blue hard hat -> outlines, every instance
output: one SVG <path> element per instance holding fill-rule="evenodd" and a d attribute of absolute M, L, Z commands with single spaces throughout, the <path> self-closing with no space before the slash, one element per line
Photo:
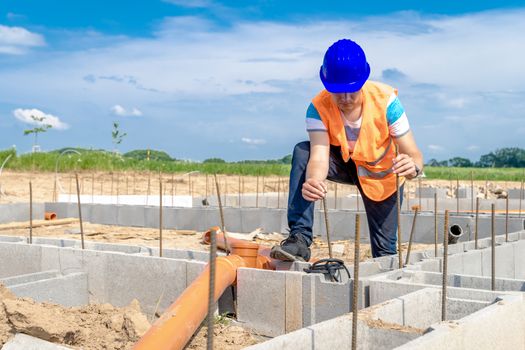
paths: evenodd
<path fill-rule="evenodd" d="M 359 45 L 351 40 L 347 39 L 343 39 L 336 42 L 326 51 L 320 71 L 320 77 L 323 84 L 327 91 L 334 93 L 351 93 L 360 90 L 370 75 L 370 67 L 366 59 L 365 53 Z"/>

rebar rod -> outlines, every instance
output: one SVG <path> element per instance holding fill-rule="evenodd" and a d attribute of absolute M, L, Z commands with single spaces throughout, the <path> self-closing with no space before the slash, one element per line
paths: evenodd
<path fill-rule="evenodd" d="M 520 195 L 520 199 L 519 214 L 520 219 L 521 217 L 521 202 L 523 199 L 523 179 L 521 179 Z"/>
<path fill-rule="evenodd" d="M 456 187 L 456 214 L 459 214 L 460 203 L 459 194 L 459 178 L 457 178 Z"/>
<path fill-rule="evenodd" d="M 399 176 L 396 172 L 396 199 L 397 221 L 397 230 L 398 250 L 398 254 L 399 268 L 401 269 L 403 266 L 402 248 L 401 237 L 401 208 L 399 190 L 400 192 L 400 185 Z"/>
<path fill-rule="evenodd" d="M 238 181 L 238 207 L 241 208 L 241 177 L 239 174 Z"/>
<path fill-rule="evenodd" d="M 359 281 L 359 273 L 360 251 L 360 215 L 356 212 L 355 223 L 355 229 L 354 252 L 354 277 L 353 281 L 352 304 L 352 350 L 357 350 L 357 334 L 358 312 Z"/>
<path fill-rule="evenodd" d="M 444 222 L 443 243 L 443 262 L 442 271 L 443 275 L 442 282 L 442 317 L 442 321 L 445 321 L 447 316 L 446 312 L 447 296 L 447 283 L 448 261 L 448 235 L 449 215 L 449 211 L 445 210 Z"/>
<path fill-rule="evenodd" d="M 328 247 L 329 257 L 332 258 L 333 258 L 331 242 L 330 236 L 330 232 L 328 214 L 327 210 L 328 211 L 326 203 L 326 197 L 323 197 L 322 200 L 324 214 L 324 218 L 325 222 L 326 232 Z"/>
<path fill-rule="evenodd" d="M 422 181 L 421 177 L 418 177 L 418 204 L 420 208 L 422 208 L 422 204 L 421 191 L 421 187 Z"/>
<path fill-rule="evenodd" d="M 491 290 L 494 291 L 495 289 L 495 266 L 496 262 L 495 251 L 495 205 L 494 202 L 491 206 Z"/>
<path fill-rule="evenodd" d="M 419 212 L 419 207 L 416 207 L 414 213 L 412 225 L 409 239 L 409 243 L 405 262 L 405 266 L 408 265 L 412 246 L 413 238 L 415 230 L 418 212 Z"/>
<path fill-rule="evenodd" d="M 162 257 L 163 255 L 163 194 L 162 177 L 159 170 L 159 256 Z"/>
<path fill-rule="evenodd" d="M 29 243 L 32 244 L 33 239 L 32 241 L 33 233 L 32 235 L 33 225 L 32 219 L 33 217 L 33 208 L 32 183 L 33 182 L 29 181 L 29 195 L 30 199 L 29 208 L 29 220 L 30 224 L 29 231 Z"/>
<path fill-rule="evenodd" d="M 94 192 L 95 176 L 93 172 L 92 175 L 92 179 L 91 194 L 91 198 L 92 200 L 91 202 L 93 205 L 94 201 Z"/>
<path fill-rule="evenodd" d="M 229 255 L 230 251 L 229 246 L 227 240 L 227 232 L 226 234 L 224 215 L 220 189 L 220 188 L 216 173 L 215 175 L 214 173 L 214 177 L 217 195 L 219 209 L 221 224 L 221 229 L 223 233 L 224 245 L 226 249 L 226 254 Z"/>
<path fill-rule="evenodd" d="M 435 192 L 434 195 L 434 253 L 435 253 L 434 257 L 437 257 L 438 253 L 438 201 L 437 192 Z"/>
<path fill-rule="evenodd" d="M 278 176 L 277 189 L 277 207 L 279 210 L 280 206 L 280 179 Z"/>
<path fill-rule="evenodd" d="M 473 171 L 471 171 L 471 178 L 470 176 L 471 184 L 471 213 L 474 209 L 474 188 L 473 175 Z"/>
<path fill-rule="evenodd" d="M 77 194 L 77 199 L 78 211 L 80 228 L 81 240 L 81 248 L 83 249 L 85 248 L 84 239 L 84 235 L 83 224 L 81 208 L 80 192 L 78 176 L 78 173 L 75 173 L 76 182 Z"/>
<path fill-rule="evenodd" d="M 255 205 L 257 209 L 259 206 L 259 176 L 257 176 L 256 179 L 256 201 Z"/>
<path fill-rule="evenodd" d="M 478 249 L 478 241 L 479 223 L 479 205 L 480 199 L 478 198 L 476 198 L 476 203 L 475 222 L 475 234 L 474 232 L 475 240 L 475 249 Z"/>
<path fill-rule="evenodd" d="M 216 240 L 216 236 L 217 232 L 213 229 L 210 233 L 210 253 L 209 262 L 210 274 L 209 281 L 208 302 L 207 325 L 207 350 L 213 350 L 214 330 L 214 294 L 215 290 L 216 258 L 217 244 Z"/>
<path fill-rule="evenodd" d="M 505 242 L 508 242 L 508 229 L 509 211 L 509 200 L 508 191 L 507 189 L 506 206 L 505 223 Z"/>

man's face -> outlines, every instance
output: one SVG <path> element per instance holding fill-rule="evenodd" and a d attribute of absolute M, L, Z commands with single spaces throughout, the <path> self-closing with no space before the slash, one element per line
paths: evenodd
<path fill-rule="evenodd" d="M 359 91 L 351 93 L 331 93 L 331 95 L 334 101 L 338 106 L 341 110 L 349 110 L 354 108 L 360 105 L 362 101 L 361 96 L 361 90 L 359 90 Z"/>

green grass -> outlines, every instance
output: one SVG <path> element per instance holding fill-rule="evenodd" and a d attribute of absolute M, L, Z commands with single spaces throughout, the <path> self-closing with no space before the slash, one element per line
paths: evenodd
<path fill-rule="evenodd" d="M 109 152 L 82 150 L 80 158 L 77 154 L 67 154 L 60 156 L 58 152 L 53 152 L 17 155 L 11 150 L 0 151 L 0 165 L 9 154 L 14 154 L 6 165 L 6 169 L 18 171 L 34 171 L 54 172 L 59 157 L 58 172 L 77 171 L 160 171 L 167 173 L 184 173 L 194 171 L 210 174 L 255 175 L 267 176 L 272 175 L 289 176 L 290 164 L 275 163 L 253 162 L 227 163 L 200 163 L 175 160 L 171 161 L 143 160 L 127 157 L 117 156 Z M 428 179 L 461 180 L 470 180 L 472 174 L 474 180 L 505 181 L 520 181 L 524 176 L 525 169 L 521 168 L 463 168 L 441 167 L 425 167 L 425 173 Z"/>
<path fill-rule="evenodd" d="M 111 153 L 98 151 L 83 151 L 81 155 L 73 154 L 65 154 L 61 156 L 56 152 L 44 152 L 31 154 L 13 155 L 6 165 L 5 169 L 19 171 L 33 171 L 54 172 L 59 157 L 58 172 L 75 171 L 159 171 L 165 173 L 184 173 L 194 171 L 211 174 L 262 175 L 278 175 L 285 176 L 289 174 L 290 165 L 274 163 L 202 163 L 173 160 L 174 161 L 143 160 L 115 155 Z M 0 164 L 13 151 L 0 151 Z"/>
<path fill-rule="evenodd" d="M 520 181 L 524 179 L 525 169 L 521 168 L 469 168 L 447 167 L 425 167 L 424 172 L 428 179 L 463 180 L 470 180 L 472 175 L 473 180 L 504 181 Z"/>

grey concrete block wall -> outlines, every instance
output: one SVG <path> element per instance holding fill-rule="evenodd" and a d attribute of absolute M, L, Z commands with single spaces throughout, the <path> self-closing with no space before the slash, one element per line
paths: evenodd
<path fill-rule="evenodd" d="M 87 273 L 74 273 L 67 275 L 50 278 L 9 286 L 10 290 L 19 297 L 27 297 L 39 302 L 47 302 L 59 304 L 67 307 L 71 307 L 85 305 L 89 302 L 88 283 Z"/>
<path fill-rule="evenodd" d="M 0 224 L 5 223 L 21 221 L 29 221 L 29 203 L 12 203 L 10 204 L 0 204 Z M 35 220 L 40 220 L 44 219 L 45 204 L 41 203 L 33 203 L 33 214 L 32 218 Z"/>
<path fill-rule="evenodd" d="M 419 349 L 433 350 L 444 349 L 456 350 L 469 349 L 525 349 L 525 334 L 523 330 L 525 326 L 525 317 L 523 297 L 519 296 L 501 296 L 502 300 L 457 321 L 443 323 L 433 326 L 430 332 L 421 337 L 396 348 L 400 350 Z"/>

